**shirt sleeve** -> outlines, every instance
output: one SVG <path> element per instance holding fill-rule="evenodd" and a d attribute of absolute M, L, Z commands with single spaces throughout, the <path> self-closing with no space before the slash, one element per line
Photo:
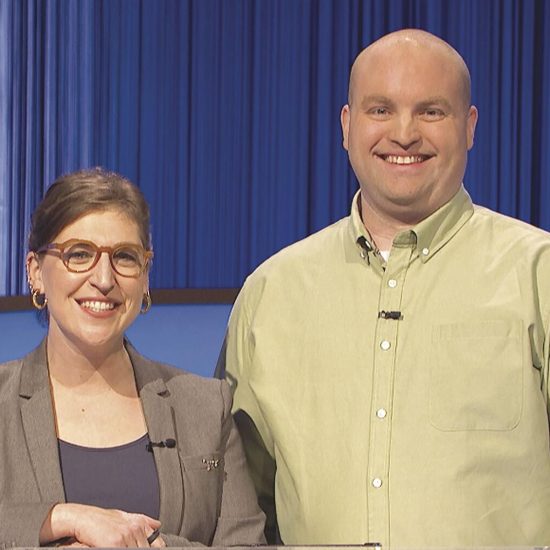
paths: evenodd
<path fill-rule="evenodd" d="M 545 337 L 543 349 L 542 379 L 542 388 L 547 410 L 548 421 L 550 427 L 550 312 L 547 316 L 546 321 Z"/>
<path fill-rule="evenodd" d="M 223 429 L 227 436 L 227 441 L 224 458 L 225 464 L 225 476 L 224 480 L 220 515 L 212 543 L 213 546 L 255 545 L 265 543 L 264 532 L 265 517 L 258 505 L 254 488 L 248 472 L 246 460 L 240 436 L 231 413 L 232 398 L 229 386 L 223 382 L 221 388 L 226 408 Z"/>
<path fill-rule="evenodd" d="M 254 368 L 254 340 L 251 334 L 246 305 L 247 289 L 246 284 L 238 298 L 232 311 L 227 332 L 217 365 L 216 376 L 225 378 L 229 383 L 233 392 L 233 408 L 234 418 L 241 437 L 248 466 L 258 498 L 258 502 L 266 517 L 265 535 L 268 543 L 273 544 L 280 542 L 278 534 L 274 492 L 276 467 L 272 440 L 260 406 L 250 386 L 250 374 Z"/>

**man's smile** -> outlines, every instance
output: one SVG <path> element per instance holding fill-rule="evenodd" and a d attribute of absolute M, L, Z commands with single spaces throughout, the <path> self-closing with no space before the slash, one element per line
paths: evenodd
<path fill-rule="evenodd" d="M 386 162 L 392 164 L 405 165 L 418 164 L 426 161 L 432 157 L 429 155 L 408 155 L 404 156 L 402 155 L 384 154 L 376 155 Z"/>

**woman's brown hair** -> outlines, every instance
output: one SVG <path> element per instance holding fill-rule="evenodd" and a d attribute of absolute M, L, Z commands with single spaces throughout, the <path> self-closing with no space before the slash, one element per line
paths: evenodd
<path fill-rule="evenodd" d="M 45 196 L 32 215 L 29 239 L 29 251 L 35 251 L 52 242 L 62 230 L 82 216 L 94 212 L 108 210 L 119 210 L 136 223 L 142 244 L 146 250 L 151 250 L 150 223 L 150 214 L 148 205 L 139 188 L 121 175 L 99 167 L 75 172 L 59 177 L 48 189 Z"/>

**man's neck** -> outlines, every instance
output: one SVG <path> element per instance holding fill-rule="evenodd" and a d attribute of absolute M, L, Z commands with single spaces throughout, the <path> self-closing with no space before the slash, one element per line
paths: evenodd
<path fill-rule="evenodd" d="M 369 205 L 364 199 L 363 194 L 360 194 L 360 200 L 359 204 L 361 217 L 363 223 L 372 238 L 374 244 L 378 250 L 387 251 L 391 249 L 394 238 L 400 232 L 413 227 L 416 223 L 405 223 L 385 215 Z"/>

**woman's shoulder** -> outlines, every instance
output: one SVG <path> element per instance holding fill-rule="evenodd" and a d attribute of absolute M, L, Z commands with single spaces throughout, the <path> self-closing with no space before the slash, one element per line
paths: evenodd
<path fill-rule="evenodd" d="M 10 360 L 6 362 L 0 363 L 0 372 L 5 373 L 13 373 L 15 370 L 20 368 L 24 358 L 20 358 L 18 359 Z"/>
<path fill-rule="evenodd" d="M 18 358 L 20 359 L 11 360 L 0 364 L 0 379 L 10 378 L 17 375 L 21 368 L 24 358 Z"/>
<path fill-rule="evenodd" d="M 0 372 L 5 375 L 5 374 L 9 373 L 13 374 L 15 371 L 19 371 L 25 363 L 33 363 L 40 362 L 45 360 L 45 341 L 43 340 L 33 349 L 21 357 L 6 361 L 7 362 L 0 363 Z"/>
<path fill-rule="evenodd" d="M 224 386 L 229 387 L 226 381 L 214 378 L 211 378 L 195 374 L 179 367 L 160 362 L 152 361 L 156 366 L 161 377 L 168 385 L 179 385 L 203 391 L 212 392 L 219 392 L 224 390 L 220 389 Z"/>
<path fill-rule="evenodd" d="M 226 381 L 214 378 L 210 378 L 198 375 L 181 368 L 147 358 L 140 354 L 132 347 L 127 345 L 138 382 L 139 386 L 143 387 L 147 385 L 154 387 L 161 391 L 164 386 L 171 396 L 177 399 L 184 399 L 190 402 L 200 402 L 204 405 L 209 401 L 222 403 L 225 407 L 230 406 L 231 396 L 231 391 Z"/>
<path fill-rule="evenodd" d="M 3 399 L 13 394 L 18 394 L 19 390 L 21 374 L 21 369 L 24 359 L 25 358 L 19 358 L 21 359 L 11 360 L 0 364 L 0 399 Z"/>

